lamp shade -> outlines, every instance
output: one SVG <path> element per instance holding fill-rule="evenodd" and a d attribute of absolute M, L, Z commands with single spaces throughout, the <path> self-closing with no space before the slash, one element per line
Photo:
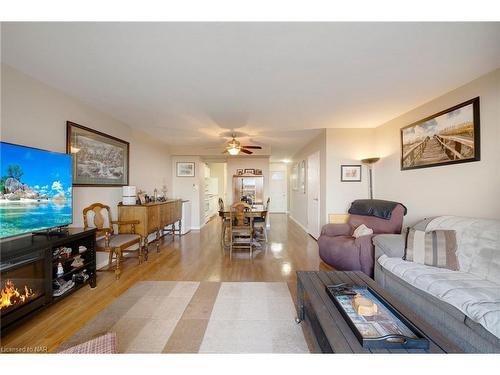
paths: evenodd
<path fill-rule="evenodd" d="M 240 150 L 238 149 L 240 148 L 233 147 L 235 148 L 230 148 L 227 150 L 230 155 L 238 155 Z"/>
<path fill-rule="evenodd" d="M 380 160 L 380 158 L 378 157 L 373 157 L 371 158 L 366 158 L 361 160 L 362 163 L 367 164 L 373 164 Z"/>

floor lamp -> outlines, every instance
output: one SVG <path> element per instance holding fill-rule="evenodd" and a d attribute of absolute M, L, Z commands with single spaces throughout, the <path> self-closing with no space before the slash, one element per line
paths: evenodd
<path fill-rule="evenodd" d="M 361 161 L 362 163 L 367 165 L 369 170 L 369 185 L 370 199 L 373 199 L 373 189 L 372 176 L 372 172 L 373 164 L 380 160 L 380 158 L 378 157 L 371 157 L 373 158 L 369 158 L 363 159 Z"/>

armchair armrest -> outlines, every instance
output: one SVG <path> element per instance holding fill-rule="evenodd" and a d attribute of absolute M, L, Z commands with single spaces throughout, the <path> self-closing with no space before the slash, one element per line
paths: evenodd
<path fill-rule="evenodd" d="M 375 259 L 377 259 L 381 256 L 385 254 L 389 257 L 403 258 L 405 253 L 405 238 L 404 234 L 383 234 L 374 236 L 373 242 L 375 246 Z"/>
<path fill-rule="evenodd" d="M 334 236 L 343 236 L 352 235 L 352 227 L 347 223 L 344 223 L 340 224 L 328 224 L 324 225 L 321 231 L 321 235 L 329 236 L 333 237 Z"/>
<path fill-rule="evenodd" d="M 120 220 L 116 221 L 111 221 L 111 225 L 112 224 L 120 226 L 126 225 L 130 225 L 130 231 L 120 231 L 120 233 L 128 233 L 135 234 L 135 225 L 139 224 L 141 222 L 138 220 Z"/>

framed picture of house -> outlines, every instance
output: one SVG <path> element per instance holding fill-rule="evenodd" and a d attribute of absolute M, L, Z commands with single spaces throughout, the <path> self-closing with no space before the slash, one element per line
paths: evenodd
<path fill-rule="evenodd" d="M 341 182 L 361 182 L 361 173 L 362 169 L 361 165 L 341 165 Z"/>
<path fill-rule="evenodd" d="M 73 186 L 123 186 L 129 184 L 129 143 L 123 140 L 75 123 L 67 121 L 66 132 L 66 153 L 73 155 Z"/>
<path fill-rule="evenodd" d="M 179 177 L 195 177 L 195 163 L 193 162 L 177 162 L 176 165 L 176 176 Z"/>
<path fill-rule="evenodd" d="M 476 161 L 480 161 L 480 120 L 479 97 L 477 97 L 411 124 L 401 129 L 401 170 L 405 170 Z"/>

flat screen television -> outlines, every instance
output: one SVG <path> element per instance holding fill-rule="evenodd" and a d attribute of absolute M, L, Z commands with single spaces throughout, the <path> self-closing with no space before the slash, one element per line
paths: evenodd
<path fill-rule="evenodd" d="M 43 150 L 4 142 L 0 142 L 0 238 L 4 238 L 72 224 L 72 159 L 70 155 Z"/>

